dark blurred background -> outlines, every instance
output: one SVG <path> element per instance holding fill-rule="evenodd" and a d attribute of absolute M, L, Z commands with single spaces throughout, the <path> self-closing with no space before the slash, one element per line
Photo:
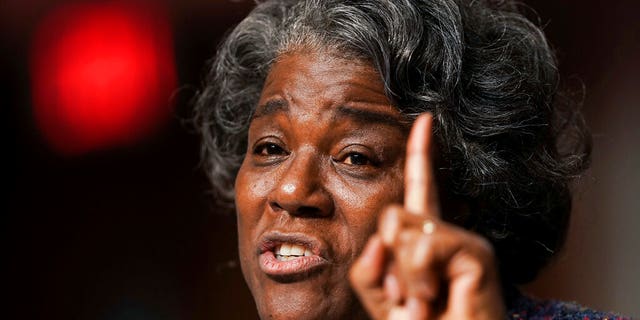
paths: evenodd
<path fill-rule="evenodd" d="M 79 119 L 68 119 L 57 109 L 66 96 L 49 92 L 48 82 L 65 76 L 57 64 L 48 65 L 50 56 L 82 57 L 83 46 L 56 47 L 66 29 L 57 29 L 55 15 L 70 6 L 128 4 L 132 1 L 1 0 L 0 5 L 0 60 L 3 128 L 7 128 L 2 155 L 9 188 L 2 216 L 4 305 L 2 319 L 162 319 L 255 318 L 254 307 L 237 267 L 234 216 L 225 215 L 214 205 L 206 179 L 199 167 L 199 140 L 184 121 L 189 115 L 189 103 L 203 78 L 205 61 L 211 57 L 221 36 L 251 9 L 253 1 L 196 0 L 139 2 L 136 8 L 151 17 L 141 30 L 155 37 L 150 48 L 160 52 L 153 70 L 164 70 L 165 83 L 142 78 L 152 89 L 137 90 L 162 95 L 161 101 L 145 97 L 135 100 L 166 110 L 150 117 L 156 122 L 139 124 L 148 129 L 137 131 L 120 124 L 127 134 L 118 137 L 102 136 L 87 142 L 82 132 L 103 128 L 92 123 L 93 113 Z M 537 281 L 525 288 L 536 295 L 575 301 L 594 307 L 640 317 L 640 196 L 640 58 L 640 2 L 633 0 L 608 1 L 588 0 L 527 0 L 526 4 L 534 8 L 560 59 L 561 72 L 568 86 L 586 86 L 584 110 L 594 134 L 595 149 L 592 168 L 576 187 L 575 209 L 567 247 Z M 83 122 L 77 129 L 59 137 L 52 133 L 53 124 L 41 119 L 54 108 L 57 121 Z M 115 99 L 109 91 L 102 92 L 89 81 L 69 84 L 71 90 L 99 91 L 107 102 Z M 135 126 L 140 117 L 132 117 L 126 124 Z"/>

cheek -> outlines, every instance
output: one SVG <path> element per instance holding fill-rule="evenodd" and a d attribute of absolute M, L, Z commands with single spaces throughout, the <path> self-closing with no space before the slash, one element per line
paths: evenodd
<path fill-rule="evenodd" d="M 266 202 L 267 196 L 274 188 L 276 179 L 267 174 L 256 173 L 250 170 L 243 164 L 240 169 L 236 178 L 235 185 L 235 202 L 239 223 L 245 223 L 259 219 L 262 213 L 260 209 Z"/>
<path fill-rule="evenodd" d="M 261 217 L 264 212 L 267 196 L 274 184 L 274 179 L 270 179 L 264 175 L 256 174 L 246 168 L 244 163 L 237 175 L 235 183 L 235 204 L 237 219 L 237 224 L 239 251 L 242 260 L 254 250 L 251 247 L 252 240 L 256 238 L 256 234 Z"/>
<path fill-rule="evenodd" d="M 368 239 L 376 230 L 378 217 L 381 211 L 388 205 L 394 203 L 401 203 L 403 196 L 403 179 L 401 170 L 397 170 L 372 183 L 360 184 L 351 184 L 347 183 L 343 184 L 337 189 L 335 193 L 341 213 L 344 228 L 342 232 L 348 234 L 350 239 L 346 243 L 351 246 L 350 251 L 354 254 L 358 255 Z"/>
<path fill-rule="evenodd" d="M 267 196 L 274 184 L 274 179 L 270 179 L 263 174 L 257 174 L 250 170 L 244 162 L 236 176 L 235 185 L 235 204 L 237 219 L 238 243 L 241 266 L 244 277 L 253 292 L 257 282 L 253 268 L 258 264 L 251 260 L 255 258 L 254 251 L 255 253 L 254 241 L 257 237 L 260 226 L 260 220 L 264 211 L 264 206 Z"/>

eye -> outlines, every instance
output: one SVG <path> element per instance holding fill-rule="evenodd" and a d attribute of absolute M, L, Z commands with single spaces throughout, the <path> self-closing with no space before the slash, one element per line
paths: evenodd
<path fill-rule="evenodd" d="M 368 167 L 370 168 L 377 167 L 380 165 L 379 157 L 368 147 L 363 145 L 355 144 L 346 147 L 333 158 L 334 162 L 342 164 L 353 168 L 354 169 L 360 170 L 364 169 Z"/>
<path fill-rule="evenodd" d="M 336 165 L 336 169 L 343 174 L 360 179 L 369 179 L 375 177 L 383 171 L 383 164 L 380 157 L 371 148 L 364 145 L 354 144 L 355 145 L 350 145 L 341 150 L 332 160 Z"/>
<path fill-rule="evenodd" d="M 269 156 L 282 155 L 286 155 L 287 153 L 283 148 L 278 145 L 274 143 L 263 143 L 258 145 L 254 148 L 254 149 L 253 153 L 256 155 L 268 157 Z"/>
<path fill-rule="evenodd" d="M 372 161 L 366 156 L 360 153 L 353 152 L 348 154 L 347 155 L 343 161 L 343 163 L 351 165 L 363 166 L 368 165 L 372 165 Z"/>

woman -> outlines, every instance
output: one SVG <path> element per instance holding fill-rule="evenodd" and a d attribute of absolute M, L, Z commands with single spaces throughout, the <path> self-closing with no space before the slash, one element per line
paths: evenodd
<path fill-rule="evenodd" d="M 222 43 L 196 107 L 208 172 L 220 198 L 234 204 L 238 219 L 239 251 L 243 274 L 262 318 L 293 319 L 487 319 L 552 316 L 574 318 L 605 315 L 566 304 L 534 301 L 519 294 L 513 286 L 531 281 L 563 243 L 571 205 L 568 183 L 586 167 L 589 157 L 589 140 L 579 114 L 559 103 L 555 59 L 541 31 L 517 12 L 509 1 L 365 1 L 277 0 L 260 3 Z"/>

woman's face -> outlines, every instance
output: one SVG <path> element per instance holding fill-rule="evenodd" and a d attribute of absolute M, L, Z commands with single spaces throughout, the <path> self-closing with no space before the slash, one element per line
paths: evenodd
<path fill-rule="evenodd" d="M 401 201 L 403 192 L 403 170 L 407 125 L 385 95 L 379 74 L 368 64 L 340 59 L 327 54 L 305 52 L 283 55 L 273 66 L 267 78 L 249 129 L 247 152 L 236 180 L 236 205 L 238 218 L 239 246 L 242 270 L 262 318 L 297 319 L 322 319 L 353 318 L 362 311 L 349 285 L 348 270 L 359 254 L 369 236 L 375 231 L 379 211 L 387 204 Z"/>

